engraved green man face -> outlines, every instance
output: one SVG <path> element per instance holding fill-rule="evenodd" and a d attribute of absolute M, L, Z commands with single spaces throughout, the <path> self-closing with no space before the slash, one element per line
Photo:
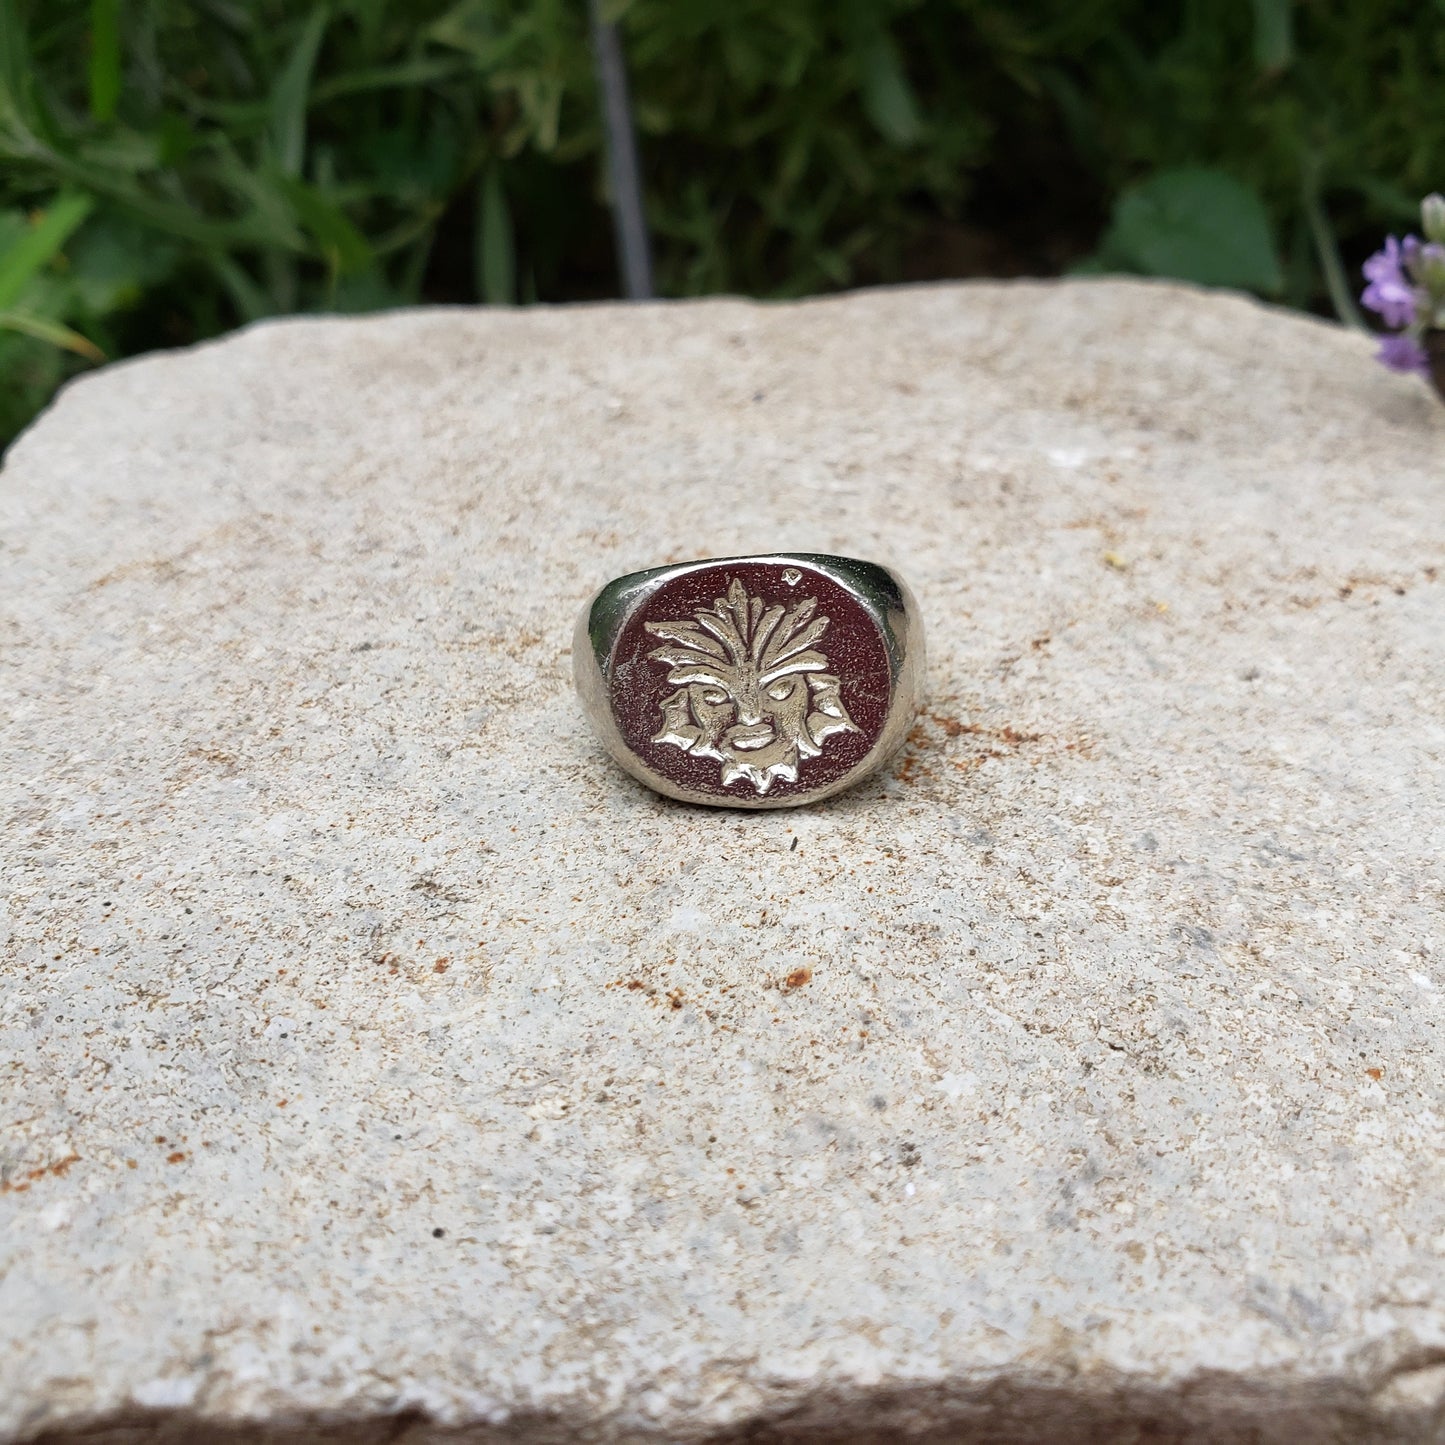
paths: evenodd
<path fill-rule="evenodd" d="M 841 700 L 839 678 L 828 670 L 827 658 L 814 647 L 828 629 L 828 617 L 815 617 L 816 599 L 805 598 L 790 609 L 749 596 L 738 580 L 731 580 L 726 597 L 716 599 L 712 609 L 696 612 L 692 621 L 645 623 L 646 630 L 666 644 L 649 652 L 649 659 L 669 666 L 668 681 L 679 689 L 662 701 L 662 726 L 651 741 L 678 747 L 694 756 L 715 758 L 722 763 L 722 784 L 749 781 L 759 794 L 766 794 L 776 778 L 797 782 L 800 759 L 817 757 L 827 736 L 857 730 Z"/>

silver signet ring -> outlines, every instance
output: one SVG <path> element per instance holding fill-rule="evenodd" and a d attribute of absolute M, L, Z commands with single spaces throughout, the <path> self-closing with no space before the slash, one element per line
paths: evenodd
<path fill-rule="evenodd" d="M 572 649 L 577 689 L 590 722 L 616 762 L 652 789 L 685 802 L 755 809 L 809 804 L 844 789 L 884 764 L 907 736 L 917 708 L 924 670 L 923 634 L 916 603 L 903 580 L 886 567 L 845 557 L 807 554 L 779 554 L 687 562 L 631 574 L 608 583 L 582 608 Z"/>

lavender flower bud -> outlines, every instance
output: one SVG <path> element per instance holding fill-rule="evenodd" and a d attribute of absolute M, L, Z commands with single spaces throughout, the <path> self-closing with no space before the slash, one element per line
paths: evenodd
<path fill-rule="evenodd" d="M 1421 205 L 1422 228 L 1427 240 L 1445 245 L 1445 197 L 1438 193 L 1433 193 L 1424 199 Z"/>
<path fill-rule="evenodd" d="M 1412 273 L 1417 282 L 1425 288 L 1432 302 L 1445 302 L 1445 246 L 1433 242 L 1420 248 L 1414 258 Z"/>

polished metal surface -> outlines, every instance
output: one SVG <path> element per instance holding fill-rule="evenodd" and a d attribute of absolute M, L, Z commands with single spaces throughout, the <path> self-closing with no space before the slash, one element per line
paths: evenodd
<path fill-rule="evenodd" d="M 632 775 L 663 794 L 692 803 L 757 809 L 809 804 L 850 786 L 885 763 L 906 737 L 917 709 L 924 668 L 923 636 L 916 603 L 905 583 L 888 568 L 845 557 L 808 554 L 773 554 L 689 562 L 632 574 L 608 582 L 581 610 L 573 643 L 574 675 L 587 717 L 612 756 Z"/>

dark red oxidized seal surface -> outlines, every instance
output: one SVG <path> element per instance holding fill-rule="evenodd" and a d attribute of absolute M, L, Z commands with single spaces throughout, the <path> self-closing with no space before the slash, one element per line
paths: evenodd
<path fill-rule="evenodd" d="M 678 784 L 720 799 L 776 801 L 831 785 L 858 767 L 877 744 L 888 715 L 891 679 L 888 652 L 874 616 L 837 581 L 801 562 L 728 562 L 685 572 L 669 580 L 629 619 L 613 650 L 610 693 L 614 717 L 626 745 L 652 769 Z"/>

